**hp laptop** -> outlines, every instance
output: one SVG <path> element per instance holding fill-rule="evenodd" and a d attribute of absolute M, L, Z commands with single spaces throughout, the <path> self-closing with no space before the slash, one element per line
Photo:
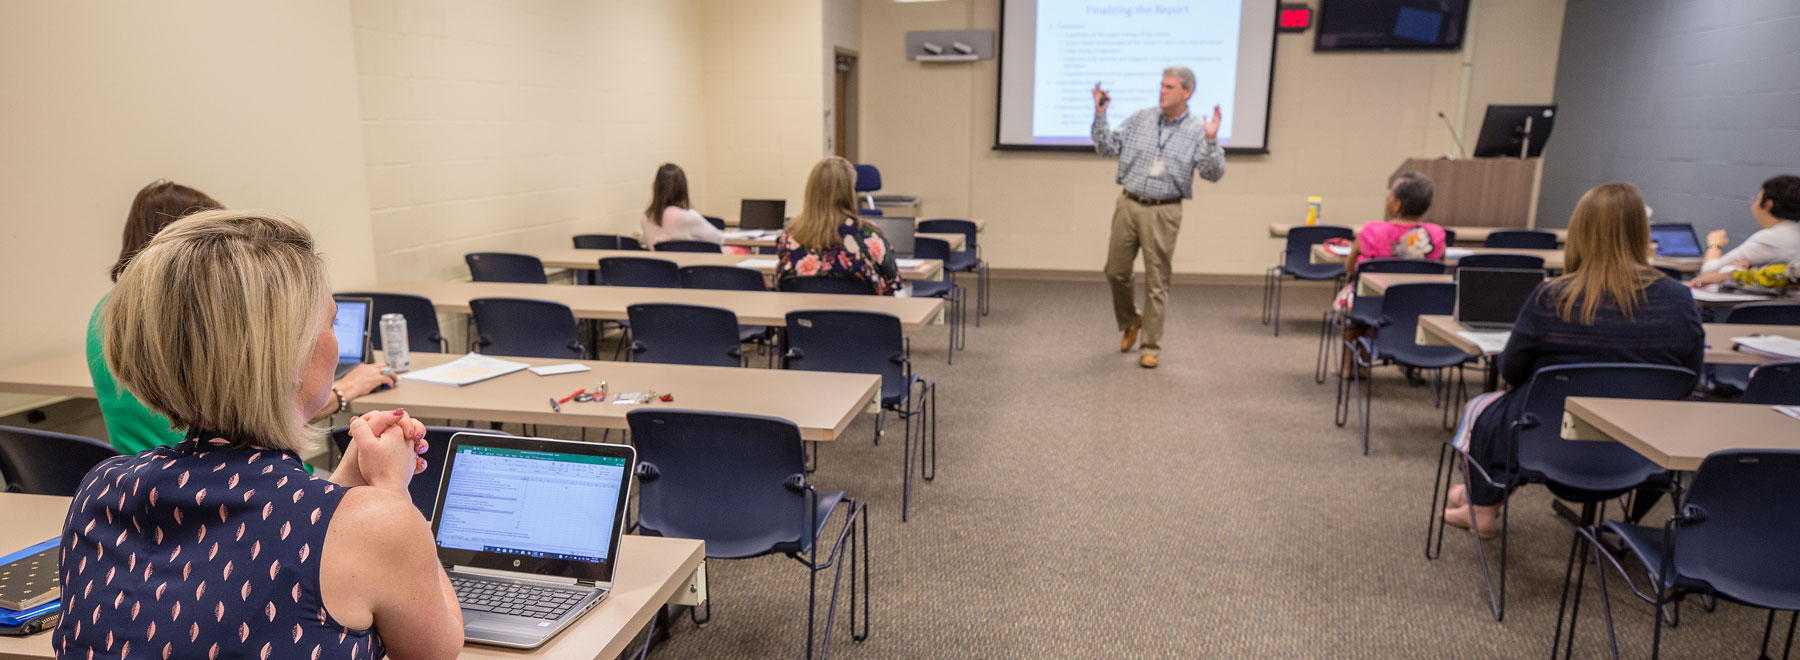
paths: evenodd
<path fill-rule="evenodd" d="M 768 200 L 744 199 L 741 203 L 739 222 L 739 230 L 782 230 L 785 222 L 785 208 L 786 200 Z"/>
<path fill-rule="evenodd" d="M 896 257 L 911 257 L 914 251 L 916 224 L 915 218 L 885 217 L 868 217 L 867 219 L 877 226 L 881 231 L 888 245 Z"/>
<path fill-rule="evenodd" d="M 431 521 L 440 559 L 461 602 L 467 641 L 518 648 L 536 648 L 608 596 L 614 576 L 636 451 L 631 446 L 458 432 L 451 440 Z"/>
<path fill-rule="evenodd" d="M 1655 247 L 1655 256 L 1682 259 L 1700 259 L 1705 254 L 1692 225 L 1684 223 L 1658 223 L 1650 225 L 1651 239 Z"/>
<path fill-rule="evenodd" d="M 358 365 L 371 362 L 372 299 L 364 297 L 334 296 L 337 308 L 332 328 L 338 342 L 339 358 L 333 379 L 341 378 Z"/>
<path fill-rule="evenodd" d="M 1459 268 L 1456 272 L 1456 297 L 1454 317 L 1457 322 L 1472 330 L 1510 330 L 1534 289 L 1544 281 L 1546 274 L 1543 269 L 1511 269 Z"/>

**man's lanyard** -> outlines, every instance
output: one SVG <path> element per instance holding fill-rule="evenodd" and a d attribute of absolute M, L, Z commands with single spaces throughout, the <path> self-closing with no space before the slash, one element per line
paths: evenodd
<path fill-rule="evenodd" d="M 1166 144 L 1174 138 L 1179 133 L 1179 129 L 1184 123 L 1186 119 L 1191 113 L 1184 113 L 1180 118 L 1175 121 L 1175 130 L 1171 131 L 1167 139 L 1163 139 L 1163 125 L 1164 123 L 1159 116 L 1157 123 L 1158 133 L 1157 142 L 1159 157 L 1163 154 Z"/>

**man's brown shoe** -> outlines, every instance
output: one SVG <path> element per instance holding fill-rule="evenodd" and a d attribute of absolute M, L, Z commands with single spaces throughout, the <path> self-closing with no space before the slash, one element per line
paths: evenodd
<path fill-rule="evenodd" d="M 1120 345 L 1120 352 L 1128 352 L 1134 348 L 1137 342 L 1138 336 L 1142 323 L 1141 319 L 1132 324 L 1124 333 Z"/>
<path fill-rule="evenodd" d="M 1157 368 L 1159 363 L 1157 355 L 1151 354 L 1143 354 L 1140 358 L 1140 367 L 1152 369 Z"/>

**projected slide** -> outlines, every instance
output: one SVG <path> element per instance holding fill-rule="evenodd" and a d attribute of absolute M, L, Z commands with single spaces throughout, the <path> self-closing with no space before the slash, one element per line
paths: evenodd
<path fill-rule="evenodd" d="M 1091 91 L 1097 82 L 1113 96 L 1107 118 L 1115 128 L 1133 112 L 1156 106 L 1163 69 L 1174 64 L 1193 69 L 1197 81 L 1189 106 L 1197 113 L 1209 113 L 1213 104 L 1222 107 L 1221 143 L 1229 150 L 1264 150 L 1267 143 L 1266 127 L 1273 55 L 1276 0 L 1007 0 L 1003 11 L 999 115 L 996 130 L 996 148 L 1090 149 L 1093 106 Z"/>
<path fill-rule="evenodd" d="M 1112 3 L 1101 0 L 1040 0 L 1037 10 L 1036 59 L 1032 115 L 1032 139 L 1037 144 L 1089 144 L 1093 113 L 1092 87 L 1098 82 L 1113 96 L 1108 118 L 1115 127 L 1134 110 L 1157 105 L 1162 69 L 1174 63 L 1192 68 L 1197 82 L 1190 102 L 1196 107 L 1234 107 L 1241 0 L 1192 0 L 1171 4 Z M 1233 113 L 1225 112 L 1219 137 L 1224 141 L 1231 133 Z"/>

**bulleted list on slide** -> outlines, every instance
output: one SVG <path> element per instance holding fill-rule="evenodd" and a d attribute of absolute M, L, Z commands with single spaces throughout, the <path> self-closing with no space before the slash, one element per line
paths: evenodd
<path fill-rule="evenodd" d="M 1184 65 L 1193 70 L 1197 81 L 1190 103 L 1197 111 L 1219 105 L 1224 113 L 1219 137 L 1224 141 L 1231 133 L 1242 5 L 1241 0 L 1166 0 L 1159 2 L 1117 2 L 1105 0 L 1039 0 L 1037 7 L 1032 125 L 1033 142 L 1041 144 L 1081 144 L 1089 142 L 1094 106 L 1091 90 L 1097 82 L 1112 95 L 1107 118 L 1115 129 L 1134 110 L 1157 105 L 1162 69 L 1172 65 Z"/>

